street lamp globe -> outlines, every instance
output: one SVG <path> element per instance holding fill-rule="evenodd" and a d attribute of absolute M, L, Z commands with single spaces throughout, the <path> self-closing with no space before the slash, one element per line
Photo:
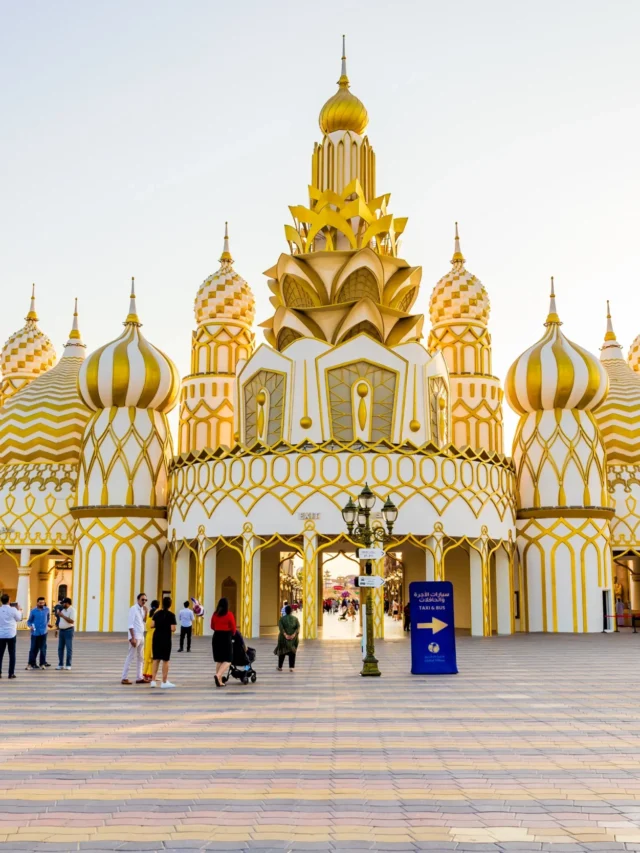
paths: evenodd
<path fill-rule="evenodd" d="M 369 487 L 367 483 L 366 484 L 358 498 L 358 502 L 361 510 L 367 511 L 371 511 L 375 504 L 375 496 Z"/>
<path fill-rule="evenodd" d="M 390 495 L 389 495 L 382 509 L 382 514 L 389 531 L 393 528 L 398 516 L 398 509 L 392 501 Z"/>
<path fill-rule="evenodd" d="M 348 527 L 352 527 L 355 523 L 357 512 L 357 508 L 350 496 L 347 503 L 342 510 L 343 519 L 345 523 Z"/>

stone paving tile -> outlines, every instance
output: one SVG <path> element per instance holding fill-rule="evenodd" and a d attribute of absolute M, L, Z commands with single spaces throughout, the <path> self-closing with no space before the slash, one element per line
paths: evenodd
<path fill-rule="evenodd" d="M 126 645 L 122 637 L 79 635 L 73 673 L 19 673 L 0 693 L 0 849 L 9 851 L 156 850 L 300 851 L 305 850 L 438 851 L 511 853 L 640 850 L 640 687 L 631 679 L 614 703 L 601 685 L 609 682 L 612 656 L 623 671 L 636 671 L 640 635 L 624 634 L 580 637 L 534 635 L 486 640 L 459 638 L 460 675 L 448 679 L 410 677 L 407 640 L 378 644 L 383 679 L 361 679 L 357 646 L 345 642 L 303 643 L 295 682 L 287 682 L 272 668 L 272 640 L 257 640 L 259 681 L 249 689 L 212 689 L 209 641 L 196 637 L 193 654 L 172 664 L 178 690 L 162 695 L 143 686 L 123 688 L 118 680 Z M 19 662 L 25 656 L 27 636 L 19 635 Z M 48 684 L 33 704 L 35 681 Z M 284 695 L 282 683 L 297 685 Z"/>

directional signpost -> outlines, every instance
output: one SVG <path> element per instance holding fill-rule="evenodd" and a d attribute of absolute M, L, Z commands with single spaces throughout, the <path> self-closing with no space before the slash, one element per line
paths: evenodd
<path fill-rule="evenodd" d="M 358 560 L 378 560 L 384 558 L 386 552 L 381 548 L 373 547 L 375 548 L 360 548 L 358 551 Z"/>
<path fill-rule="evenodd" d="M 377 588 L 384 585 L 385 581 L 384 577 L 373 575 L 361 575 L 355 577 L 355 585 L 358 587 L 368 587 Z"/>
<path fill-rule="evenodd" d="M 458 672 L 456 659 L 453 599 L 453 587 L 451 582 L 412 582 L 409 587 L 411 631 L 412 674 L 449 674 Z"/>

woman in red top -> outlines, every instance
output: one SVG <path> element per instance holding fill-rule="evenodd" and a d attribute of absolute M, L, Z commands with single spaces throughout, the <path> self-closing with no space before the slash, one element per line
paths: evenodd
<path fill-rule="evenodd" d="M 214 632 L 212 639 L 213 658 L 216 664 L 215 683 L 217 687 L 225 686 L 222 680 L 229 668 L 232 660 L 232 639 L 236 631 L 236 623 L 233 613 L 230 612 L 227 598 L 221 598 L 211 619 L 211 627 Z"/>

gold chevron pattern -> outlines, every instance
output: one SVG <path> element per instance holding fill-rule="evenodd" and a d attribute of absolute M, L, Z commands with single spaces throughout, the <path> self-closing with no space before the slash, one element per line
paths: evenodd
<path fill-rule="evenodd" d="M 0 411 L 0 464 L 38 463 L 78 463 L 83 432 L 90 415 L 89 409 L 83 404 L 77 389 L 78 373 L 83 362 L 82 358 L 64 357 L 57 365 L 36 379 L 7 401 Z"/>
<path fill-rule="evenodd" d="M 633 370 L 622 357 L 603 361 L 603 365 L 609 377 L 609 392 L 604 402 L 594 414 L 599 425 L 607 452 L 607 459 L 609 464 L 640 464 L 640 375 Z"/>

